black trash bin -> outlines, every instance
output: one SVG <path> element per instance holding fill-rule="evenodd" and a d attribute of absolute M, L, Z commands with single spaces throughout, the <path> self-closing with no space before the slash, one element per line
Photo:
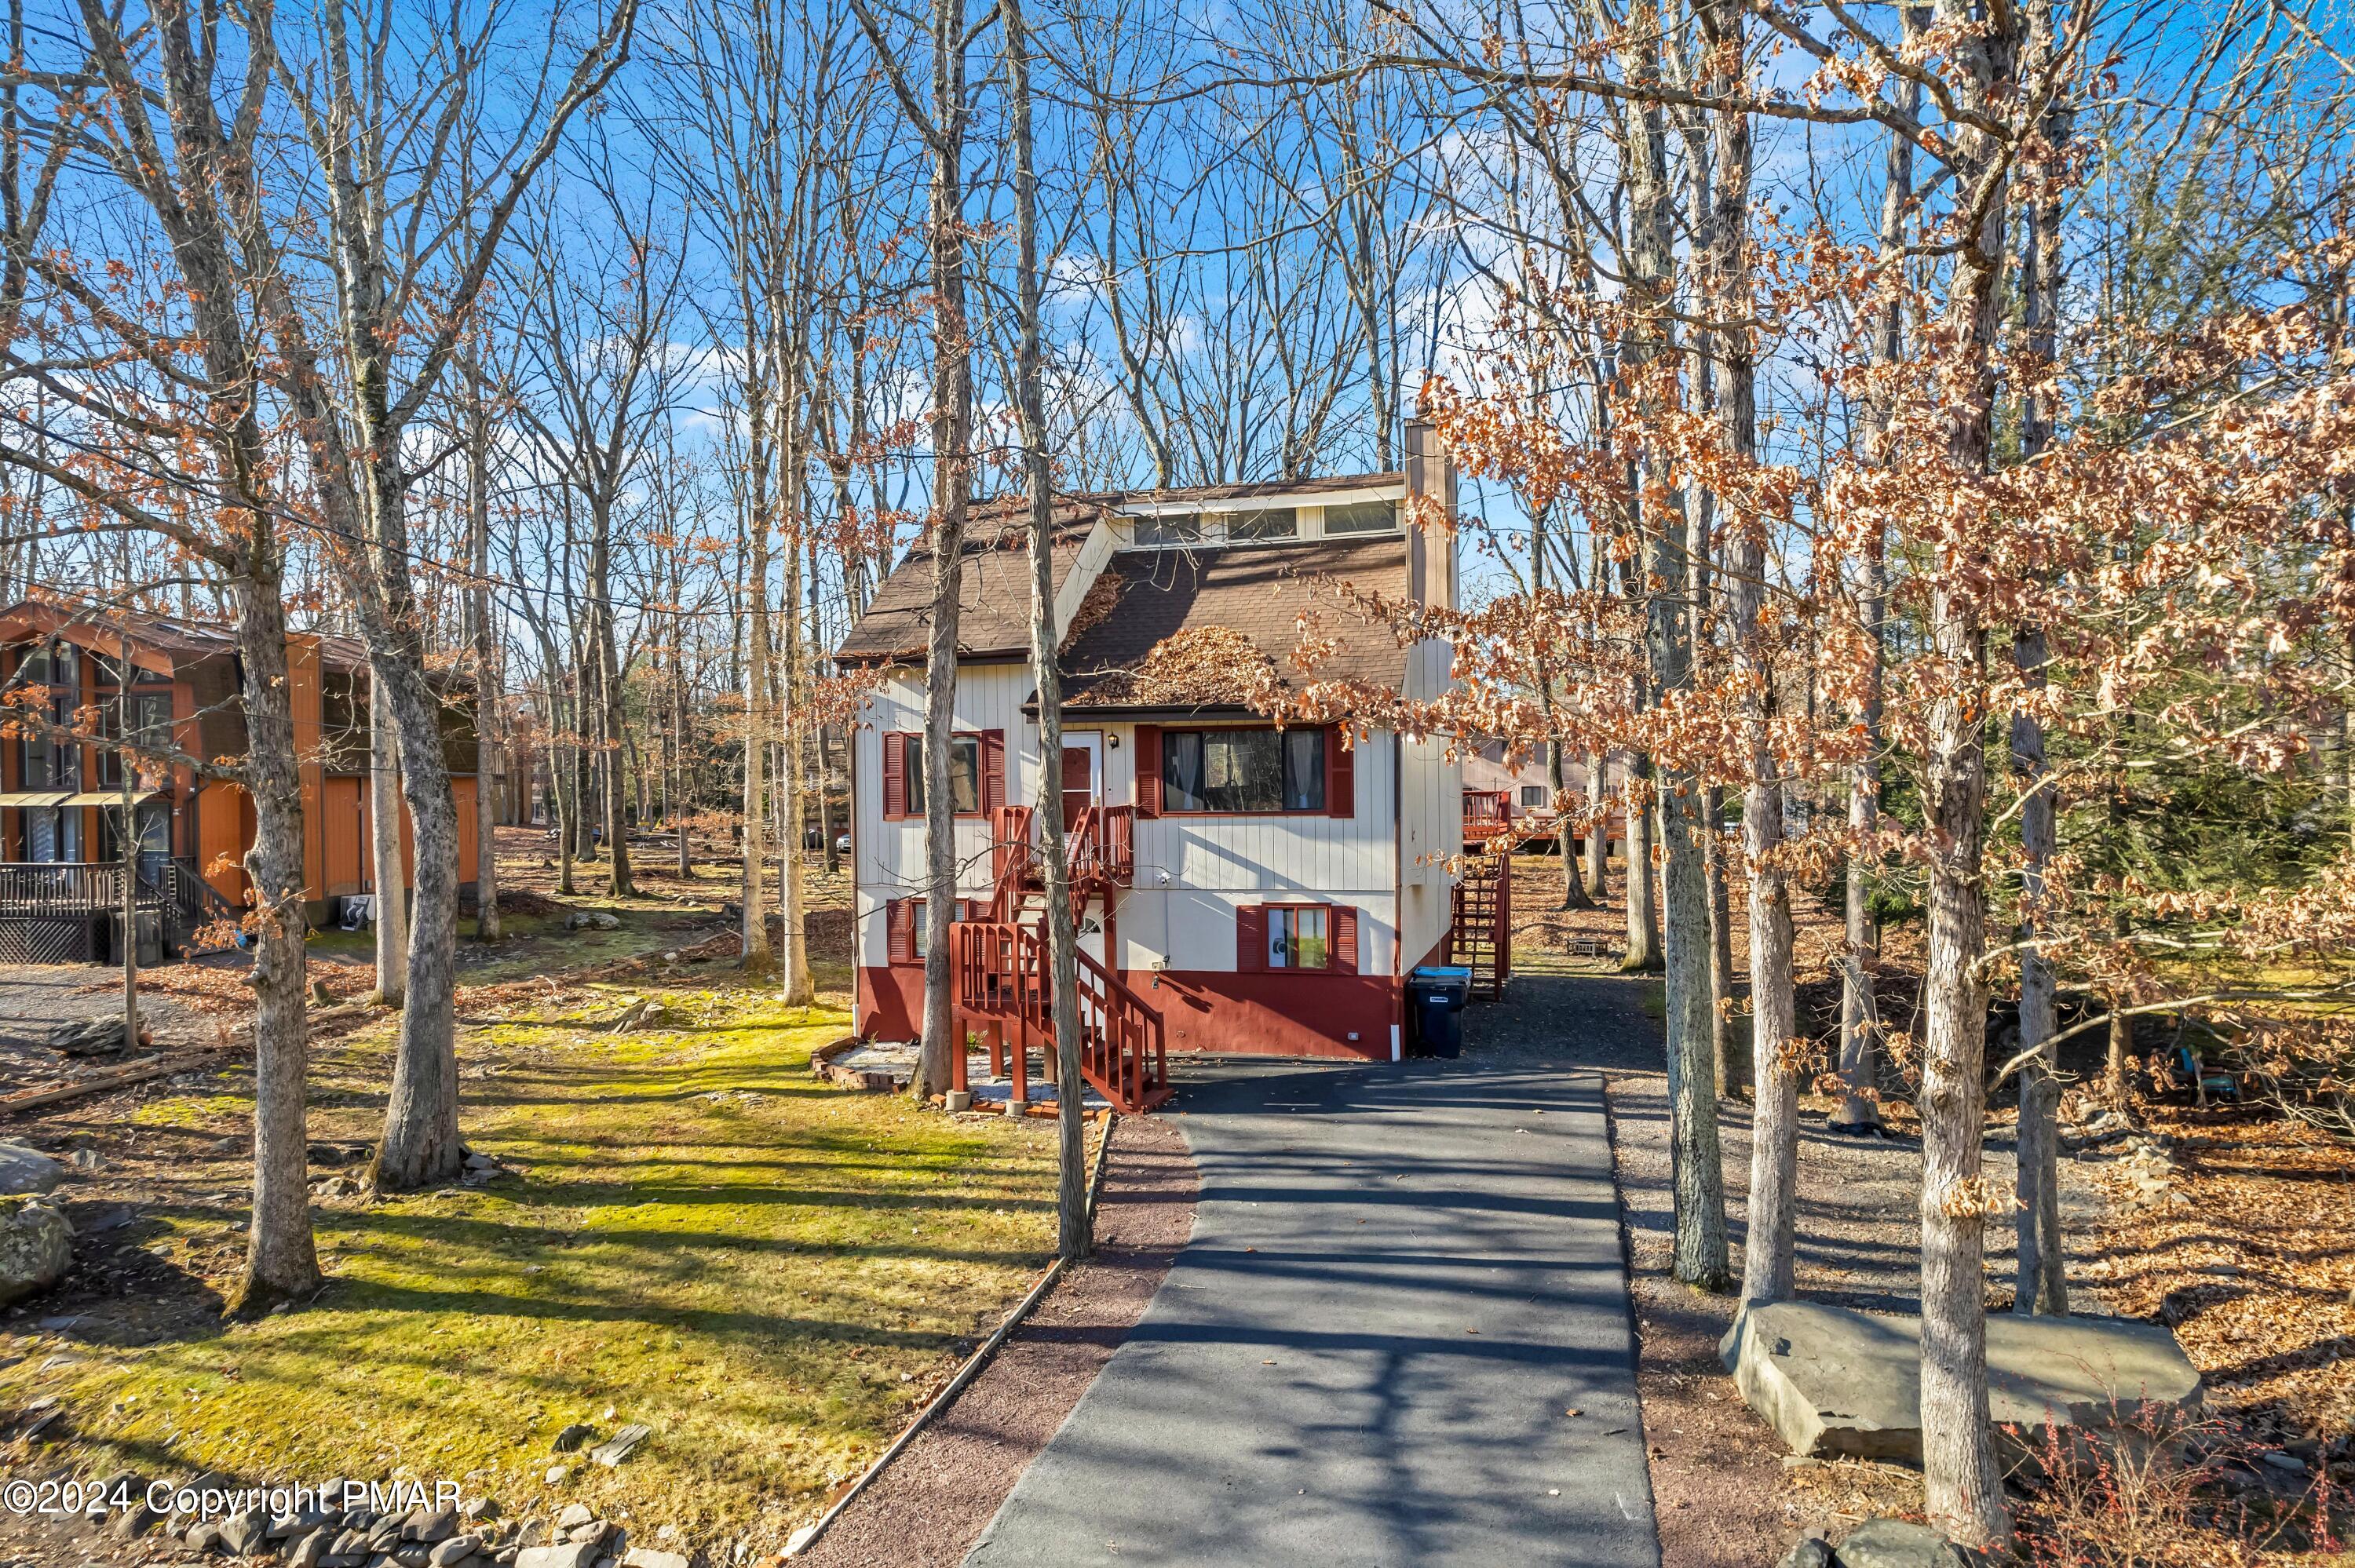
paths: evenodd
<path fill-rule="evenodd" d="M 1461 1012 L 1470 1000 L 1471 970 L 1464 966 L 1426 966 L 1414 969 L 1409 977 L 1408 996 L 1423 1055 L 1458 1058 L 1462 1051 Z"/>

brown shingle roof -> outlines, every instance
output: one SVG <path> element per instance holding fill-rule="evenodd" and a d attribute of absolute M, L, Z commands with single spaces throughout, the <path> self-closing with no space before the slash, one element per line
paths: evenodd
<path fill-rule="evenodd" d="M 1223 708 L 1241 705 L 1211 672 L 1206 684 L 1188 677 L 1188 665 L 1258 654 L 1270 662 L 1281 685 L 1295 688 L 1311 681 L 1353 678 L 1394 686 L 1403 680 L 1406 656 L 1394 635 L 1319 590 L 1320 578 L 1343 579 L 1357 588 L 1402 599 L 1408 588 L 1407 541 L 1402 535 L 1183 550 L 1131 550 L 1114 555 L 1104 575 L 1120 579 L 1118 597 L 1071 641 L 1060 660 L 1066 705 L 1083 710 Z M 1305 613 L 1313 617 L 1313 636 L 1337 645 L 1305 676 L 1290 659 L 1302 640 L 1298 621 Z"/>
<path fill-rule="evenodd" d="M 964 553 L 966 565 L 959 613 L 959 652 L 965 658 L 1020 656 L 1028 649 L 1030 587 L 1027 502 L 1018 495 L 976 504 L 970 512 Z M 1096 517 L 1110 508 L 1182 502 L 1222 502 L 1325 493 L 1402 484 L 1406 475 L 1395 471 L 1273 482 L 1199 486 L 1166 490 L 1067 493 L 1057 496 L 1054 581 L 1060 589 Z M 837 658 L 855 664 L 924 657 L 932 620 L 933 554 L 922 541 L 899 562 L 837 651 Z M 1403 546 L 1399 547 L 1399 591 L 1403 592 Z M 1284 648 L 1292 647 L 1287 611 Z"/>
<path fill-rule="evenodd" d="M 1027 506 L 1018 497 L 975 507 L 969 516 L 963 554 L 965 563 L 958 620 L 960 655 L 966 658 L 1025 653 L 1028 646 L 1031 590 Z M 934 554 L 921 545 L 907 555 L 881 585 L 866 612 L 837 649 L 837 657 L 852 663 L 923 657 L 931 629 Z M 1103 506 L 1096 498 L 1061 497 L 1055 510 L 1054 581 L 1060 588 Z"/>

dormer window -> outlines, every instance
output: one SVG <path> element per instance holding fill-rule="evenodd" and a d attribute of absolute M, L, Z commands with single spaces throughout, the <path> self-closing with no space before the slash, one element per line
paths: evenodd
<path fill-rule="evenodd" d="M 1194 513 L 1148 514 L 1138 518 L 1135 527 L 1135 542 L 1141 546 L 1176 546 L 1199 544 L 1206 541 L 1203 517 Z"/>
<path fill-rule="evenodd" d="M 1393 532 L 1398 527 L 1395 503 L 1384 500 L 1327 506 L 1324 514 L 1324 533 L 1328 535 L 1369 534 Z"/>
<path fill-rule="evenodd" d="M 1291 507 L 1260 509 L 1231 514 L 1228 520 L 1228 536 L 1237 541 L 1287 539 L 1296 537 L 1299 532 L 1298 512 Z"/>

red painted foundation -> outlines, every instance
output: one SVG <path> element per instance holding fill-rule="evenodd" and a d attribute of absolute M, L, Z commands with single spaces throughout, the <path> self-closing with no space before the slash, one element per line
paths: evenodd
<path fill-rule="evenodd" d="M 1124 970 L 1118 978 L 1162 1014 L 1167 1049 L 1173 1052 L 1391 1060 L 1392 1027 L 1403 1022 L 1403 996 L 1401 985 L 1390 976 L 1149 970 Z M 919 1033 L 922 998 L 922 968 L 914 966 L 861 967 L 858 972 L 858 1028 L 869 1039 L 911 1039 Z"/>

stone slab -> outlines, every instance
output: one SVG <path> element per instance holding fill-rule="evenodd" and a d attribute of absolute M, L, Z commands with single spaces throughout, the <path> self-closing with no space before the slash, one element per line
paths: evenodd
<path fill-rule="evenodd" d="M 1868 1314 L 1814 1302 L 1788 1301 L 1745 1309 L 1721 1342 L 1721 1355 L 1745 1398 L 1796 1455 L 1920 1462 L 1919 1319 L 1914 1316 Z M 2015 1425 L 2026 1446 L 2040 1446 L 2047 1425 L 2105 1427 L 2148 1402 L 2194 1411 L 2202 1398 L 2199 1376 L 2165 1327 L 2110 1318 L 2033 1318 L 1990 1313 L 1987 1331 L 1991 1417 L 1998 1430 Z"/>

